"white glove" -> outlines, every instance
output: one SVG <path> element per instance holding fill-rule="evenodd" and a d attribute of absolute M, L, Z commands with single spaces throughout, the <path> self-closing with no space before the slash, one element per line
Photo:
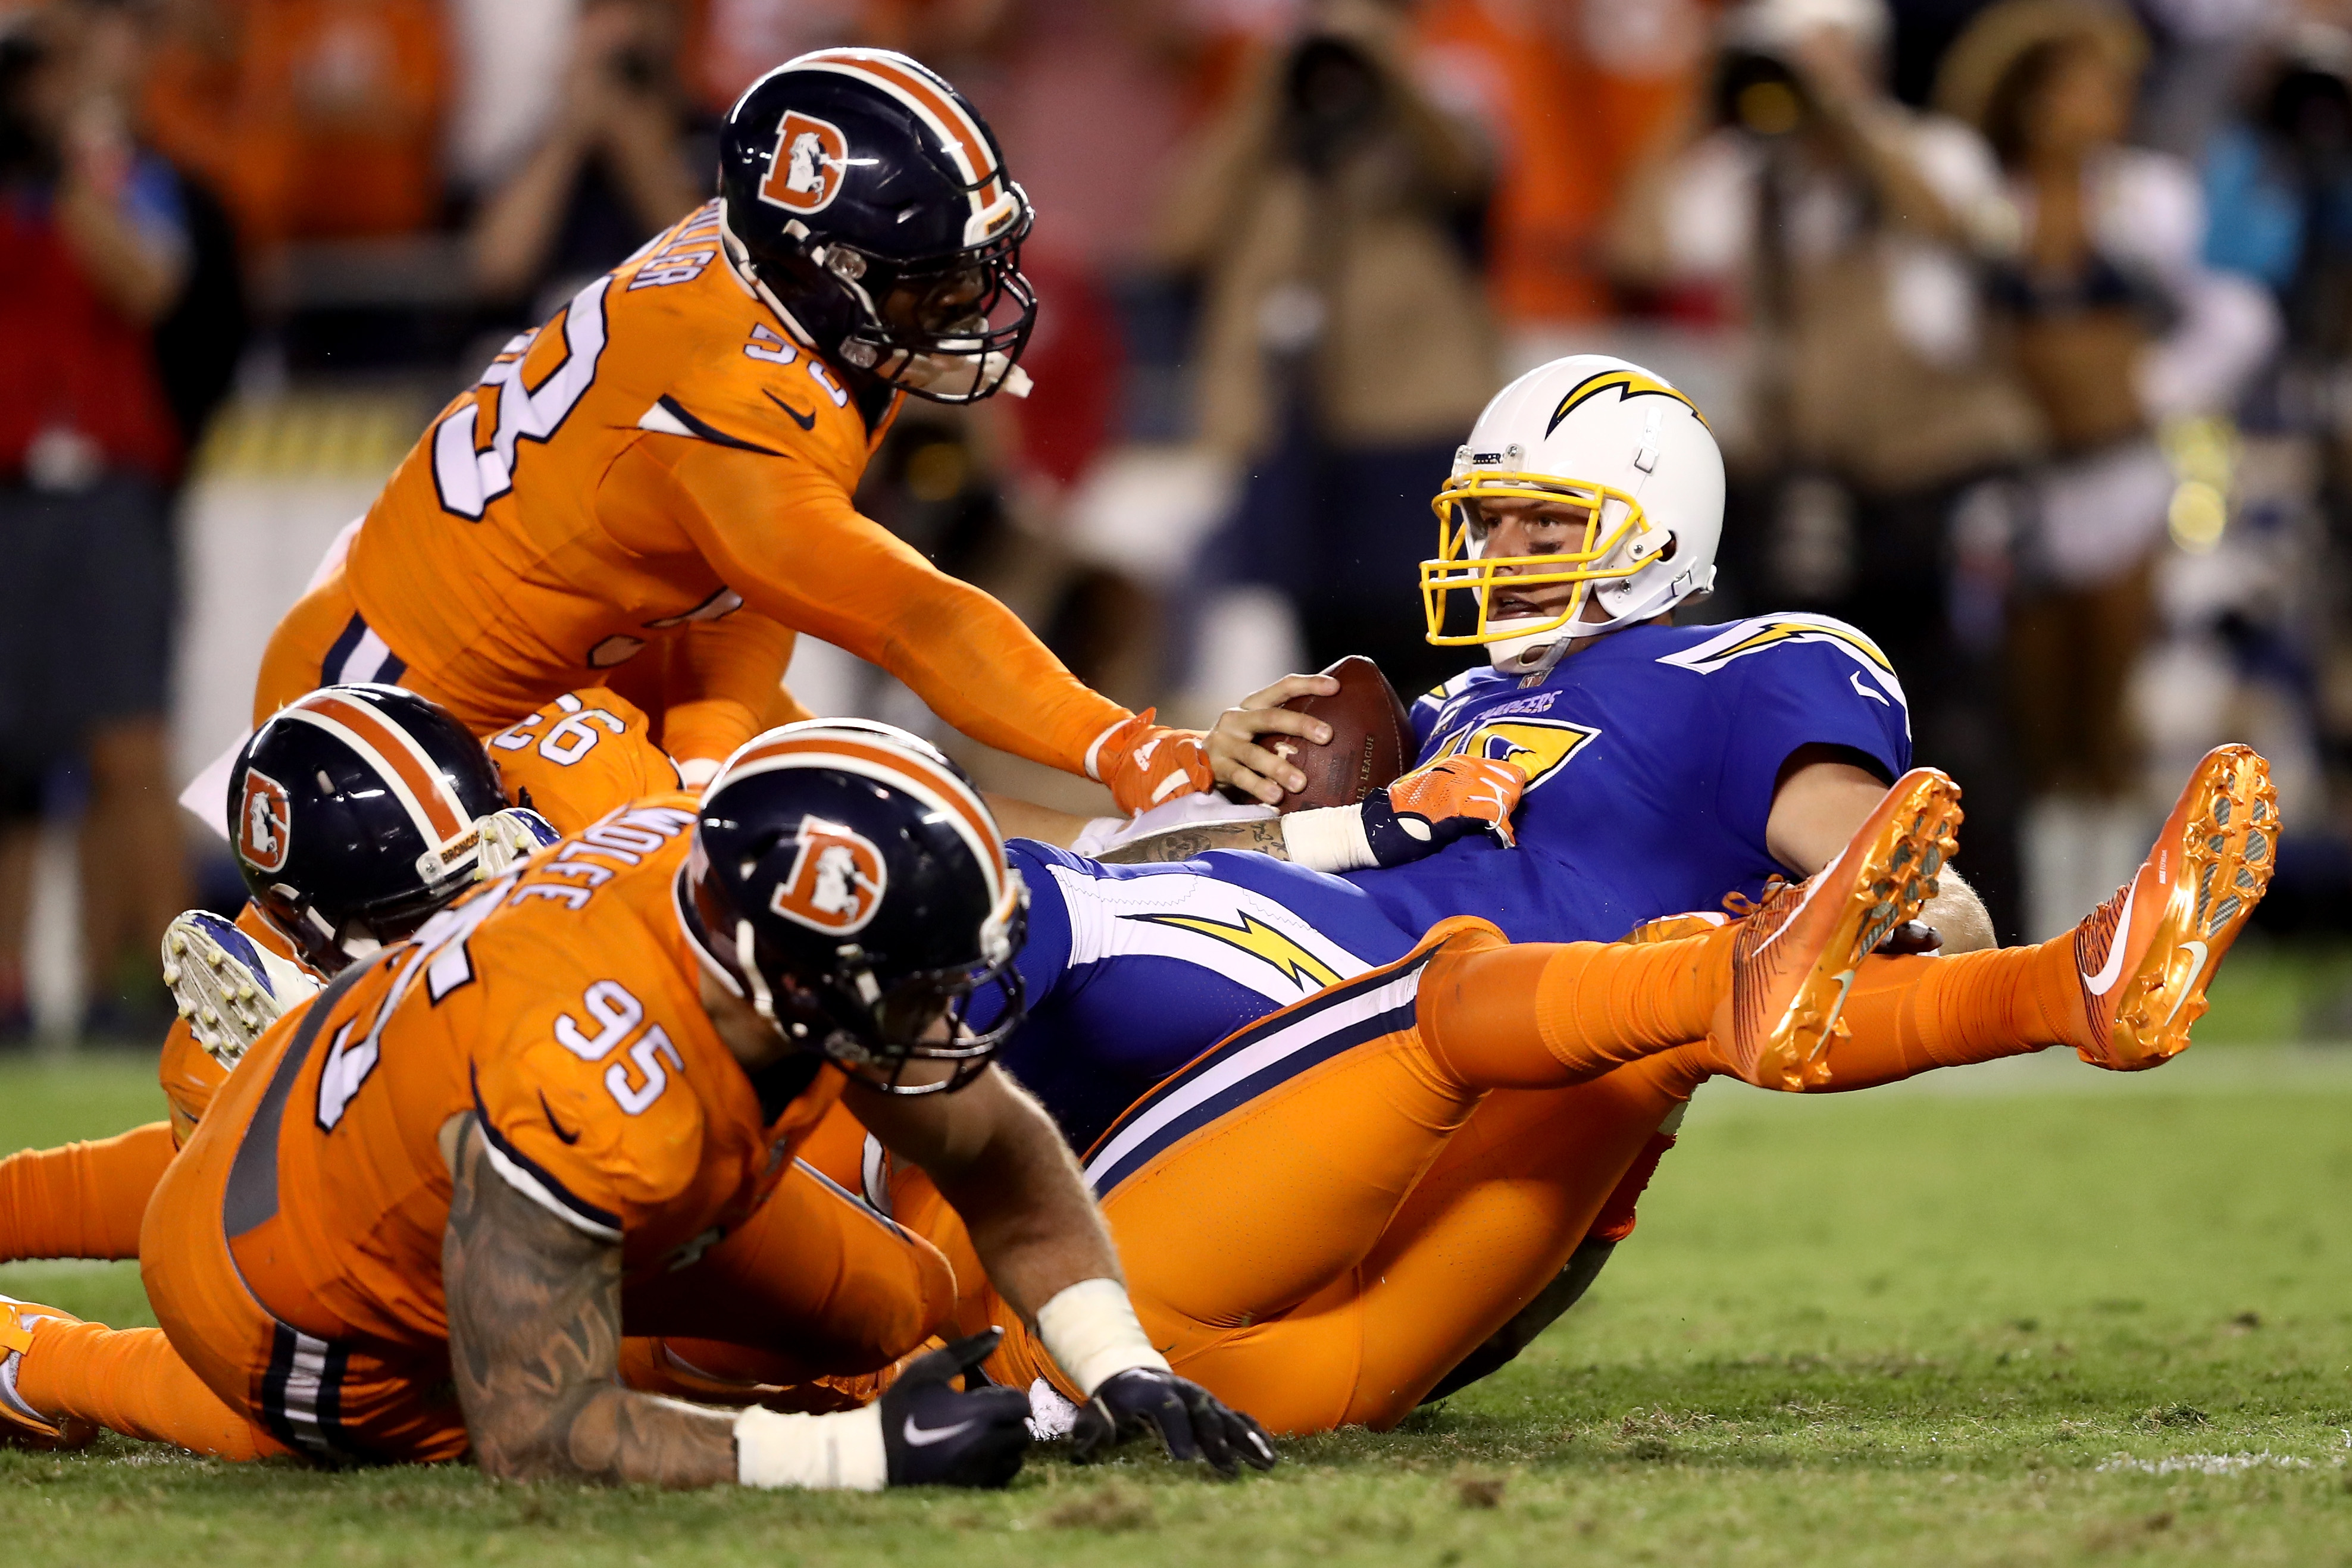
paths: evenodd
<path fill-rule="evenodd" d="M 488 881 L 529 859 L 536 851 L 557 842 L 562 835 L 540 814 L 526 808 L 510 808 L 478 818 L 476 826 L 481 836 L 475 874 L 476 881 Z"/>

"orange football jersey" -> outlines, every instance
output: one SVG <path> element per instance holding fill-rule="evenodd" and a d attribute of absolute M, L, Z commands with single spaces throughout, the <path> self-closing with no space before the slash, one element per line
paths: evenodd
<path fill-rule="evenodd" d="M 654 240 L 622 267 L 587 285 L 541 329 L 518 337 L 421 437 L 369 513 L 342 570 L 313 596 L 344 593 L 415 685 L 485 734 L 699 624 L 726 623 L 746 604 L 782 630 L 815 634 L 891 671 L 956 727 L 986 743 L 1080 773 L 1092 746 L 1129 714 L 1077 681 L 997 600 L 932 568 L 921 555 L 855 510 L 850 499 L 877 436 L 833 369 L 793 340 L 722 257 L 715 202 Z"/>
<path fill-rule="evenodd" d="M 581 831 L 625 803 L 682 788 L 677 767 L 651 737 L 651 723 L 643 710 L 608 689 L 590 688 L 563 694 L 526 718 L 488 739 L 484 747 L 499 770 L 507 800 L 537 811 L 565 835 Z"/>
<path fill-rule="evenodd" d="M 786 1063 L 800 1088 L 772 1118 L 753 1081 L 719 1040 L 698 1002 L 696 961 L 677 916 L 671 884 L 691 844 L 692 800 L 673 794 L 640 802 L 610 817 L 452 907 L 322 1003 L 330 1008 L 302 1061 L 287 1057 L 302 1016 L 289 1013 L 250 1054 L 272 1082 L 260 1115 L 275 1121 L 274 1209 L 231 1239 L 238 1268 L 258 1298 L 291 1324 L 320 1336 L 425 1346 L 446 1337 L 440 1264 L 451 1184 L 438 1139 L 445 1123 L 469 1109 L 478 1114 L 496 1170 L 526 1196 L 584 1233 L 622 1245 L 626 1272 L 635 1276 L 691 1260 L 747 1217 L 789 1166 L 793 1149 L 840 1096 L 842 1074 L 811 1057 Z M 240 1160 L 267 1134 L 257 1122 Z"/>

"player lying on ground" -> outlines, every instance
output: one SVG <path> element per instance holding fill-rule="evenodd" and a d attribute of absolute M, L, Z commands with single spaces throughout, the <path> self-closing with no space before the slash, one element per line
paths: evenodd
<path fill-rule="evenodd" d="M 569 694 L 481 747 L 433 704 L 393 687 L 363 685 L 322 689 L 274 716 L 245 747 L 236 772 L 235 853 L 255 895 L 234 926 L 204 911 L 181 917 L 164 941 L 166 970 L 185 1010 L 162 1052 L 161 1074 L 172 1119 L 102 1142 L 20 1152 L 0 1162 L 0 1257 L 136 1257 L 146 1207 L 169 1162 L 263 1029 L 352 962 L 401 937 L 481 873 L 503 870 L 523 813 L 481 817 L 483 862 L 467 865 L 464 833 L 444 840 L 435 817 L 461 821 L 504 794 L 575 831 L 677 779 L 676 768 L 649 740 L 645 716 L 608 691 Z M 941 1258 L 872 1215 L 797 1159 L 756 1213 L 686 1278 L 698 1290 L 732 1291 L 747 1323 L 765 1318 L 797 1324 L 793 1359 L 763 1351 L 753 1361 L 760 1376 L 794 1382 L 886 1365 L 917 1344 L 943 1318 L 955 1289 Z M 262 1435 L 224 1409 L 158 1335 L 103 1338 L 119 1385 L 148 1395 L 102 1423 L 238 1458 L 275 1450 Z M 740 1347 L 639 1336 L 623 1343 L 625 1379 L 634 1387 L 686 1395 L 725 1390 L 687 1357 L 728 1369 L 744 1358 Z M 828 1408 L 856 1402 L 813 1385 L 802 1401 Z M 141 1424 L 159 1401 L 181 1417 L 160 1430 Z"/>
<path fill-rule="evenodd" d="M 517 339 L 420 439 L 362 521 L 341 566 L 289 612 L 272 638 L 255 695 L 255 723 L 313 686 L 350 680 L 395 681 L 435 699 L 486 736 L 576 686 L 611 684 L 654 715 L 657 739 L 698 787 L 724 757 L 768 724 L 794 632 L 816 634 L 892 672 L 950 724 L 982 742 L 1107 783 L 1123 810 L 1136 810 L 1213 781 L 1199 735 L 1158 727 L 1082 685 L 1010 612 L 855 512 L 850 497 L 905 393 L 958 403 L 1026 386 L 1016 365 L 1036 308 L 1018 260 L 1032 213 L 986 126 L 955 89 L 915 61 L 883 50 L 833 49 L 794 58 L 762 78 L 732 108 L 721 134 L 717 197 L 586 287 L 539 331 Z M 1217 771 L 1271 800 L 1298 778 L 1285 766 L 1265 778 L 1228 760 Z"/>
<path fill-rule="evenodd" d="M 649 741 L 645 716 L 609 691 L 568 692 L 484 747 L 438 706 L 404 690 L 365 685 L 320 689 L 283 710 L 246 742 L 236 763 L 226 837 L 252 896 L 233 923 L 203 910 L 178 916 L 163 939 L 163 969 L 183 1014 L 164 1040 L 159 1067 L 169 1118 L 102 1141 L 16 1153 L 0 1161 L 0 1258 L 134 1258 L 146 1201 L 173 1152 L 189 1135 L 232 1065 L 268 1025 L 354 961 L 412 934 L 432 913 L 561 833 L 583 830 L 617 805 L 678 785 L 676 767 Z"/>
<path fill-rule="evenodd" d="M 1858 1089 L 1934 1069 L 2069 1044 L 2092 1063 L 2123 1071 L 2154 1066 L 2185 1047 L 2211 976 L 2267 884 L 2276 832 L 2275 798 L 2258 756 L 2232 746 L 2200 764 L 2139 874 L 2069 936 L 2038 946 L 1941 956 L 1874 956 L 1883 936 L 1925 904 L 1958 819 L 1953 788 L 1930 770 L 1900 779 L 1832 866 L 1730 925 L 1683 924 L 1697 935 L 1611 946 L 1508 945 L 1484 921 L 1444 921 L 1402 960 L 1335 986 L 1240 1030 L 1135 1103 L 1088 1154 L 1086 1171 L 1120 1247 L 1140 1320 L 1176 1369 L 1287 1433 L 1394 1424 L 1444 1381 L 1493 1369 L 1560 1309 L 1564 1268 L 1664 1118 L 1714 1073 L 1799 1091 Z M 965 1279 L 962 1246 L 919 1177 L 888 1183 L 895 1218 L 939 1241 Z M 1064 1381 L 1016 1326 L 988 1368 L 1013 1385 Z M 957 1309 L 965 1324 L 1005 1320 L 985 1295 Z"/>
<path fill-rule="evenodd" d="M 1711 584 L 1724 504 L 1722 459 L 1697 410 L 1654 376 L 1622 361 L 1583 355 L 1543 365 L 1498 393 L 1478 422 L 1439 501 L 1447 558 L 1474 529 L 1486 663 L 1417 700 L 1412 711 L 1414 771 L 1365 805 L 1192 827 L 1119 851 L 1182 863 L 1118 867 L 1018 840 L 1012 853 L 1033 891 L 1030 941 L 1019 962 L 1031 1019 L 1008 1046 L 1007 1065 L 1056 1113 L 1074 1147 L 1086 1149 L 1129 1103 L 1232 1031 L 1321 988 L 1402 958 L 1442 919 L 1475 915 L 1517 941 L 1609 941 L 1664 915 L 1761 895 L 1769 878 L 1811 875 L 1828 864 L 1912 759 L 1904 688 L 1874 643 L 1842 622 L 1809 615 L 1763 616 L 1721 627 L 1674 627 L 1666 620 Z M 1991 944 L 1990 927 L 1974 896 L 1949 875 L 1927 916 L 1950 953 Z M 1297 675 L 1245 701 L 1255 710 L 1330 683 Z M 1274 760 L 1252 746 L 1236 753 L 1263 769 Z"/>
<path fill-rule="evenodd" d="M 1141 1426 L 1224 1469 L 1274 1460 L 1255 1425 L 1168 1372 L 1134 1322 L 1107 1236 L 1051 1124 L 988 1062 L 998 1038 L 957 1027 L 970 990 L 1000 975 L 1020 938 L 1021 893 L 980 799 L 932 754 L 811 726 L 746 748 L 696 810 L 683 795 L 642 804 L 499 880 L 431 922 L 416 939 L 358 964 L 257 1041 L 154 1194 L 142 1239 L 142 1277 L 165 1330 L 116 1333 L 31 1307 L 5 1314 L 0 1420 L 54 1441 L 89 1421 L 193 1447 L 367 1459 L 477 1458 L 496 1474 L 772 1485 L 999 1484 L 1018 1469 L 1029 1403 L 1015 1391 L 950 1386 L 995 1343 L 984 1333 L 909 1370 L 877 1406 L 820 1416 L 709 1411 L 621 1387 L 623 1313 L 655 1331 L 804 1352 L 782 1303 L 755 1298 L 762 1280 L 788 1280 L 790 1238 L 761 1229 L 797 1143 L 842 1101 L 953 1202 L 990 1276 L 1088 1397 L 1082 1438 L 1092 1448 Z M 174 1353 L 192 1376 L 129 1382 Z M 765 1260 L 740 1257 L 743 1237 L 758 1237 Z"/>

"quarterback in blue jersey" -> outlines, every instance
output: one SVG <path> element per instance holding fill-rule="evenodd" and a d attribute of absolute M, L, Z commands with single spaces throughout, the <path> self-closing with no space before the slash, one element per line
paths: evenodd
<path fill-rule="evenodd" d="M 1119 856 L 1173 863 L 1118 866 L 1023 840 L 1013 850 L 1034 899 L 1022 968 L 1033 1017 L 1005 1054 L 1082 1150 L 1134 1097 L 1230 1032 L 1312 992 L 1400 957 L 1439 919 L 1476 915 L 1520 942 L 1613 941 L 1642 923 L 1760 893 L 1769 877 L 1810 875 L 1828 862 L 1912 758 L 1903 687 L 1883 653 L 1850 625 L 1795 613 L 1716 626 L 1673 627 L 1672 612 L 1711 588 L 1724 497 L 1721 457 L 1698 410 L 1665 382 L 1622 361 L 1581 355 L 1541 367 L 1504 391 L 1482 416 L 1439 498 L 1440 556 L 1422 567 L 1433 641 L 1482 646 L 1488 657 L 1414 704 L 1415 772 L 1364 806 L 1185 827 L 1136 842 Z M 1517 808 L 1497 823 L 1470 810 L 1425 817 L 1417 834 L 1391 831 L 1412 779 L 1471 762 L 1507 767 Z M 1280 702 L 1333 685 L 1321 677 L 1294 676 L 1246 700 L 1216 726 L 1209 742 L 1271 779 L 1296 772 L 1248 737 L 1303 723 Z M 1990 936 L 1973 897 L 1954 879 L 1929 915 L 1954 951 Z M 1444 601 L 1467 591 L 1479 612 L 1473 631 L 1444 634 Z"/>

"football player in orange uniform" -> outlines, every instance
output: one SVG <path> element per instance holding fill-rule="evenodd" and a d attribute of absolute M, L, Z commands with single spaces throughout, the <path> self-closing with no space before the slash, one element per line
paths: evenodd
<path fill-rule="evenodd" d="M 651 741 L 646 716 L 609 691 L 569 693 L 489 741 L 487 752 L 446 716 L 407 692 L 364 686 L 315 692 L 277 716 L 241 750 L 232 848 L 254 895 L 232 923 L 203 910 L 179 915 L 163 939 L 164 968 L 182 1014 L 166 1036 L 159 1066 L 170 1118 L 105 1140 L 17 1153 L 0 1160 L 0 1258 L 135 1258 L 140 1222 L 155 1183 L 245 1050 L 276 1017 L 318 990 L 360 950 L 404 936 L 429 913 L 560 832 L 579 831 L 625 802 L 678 787 L 677 768 Z M 429 849 L 441 869 L 428 879 L 416 867 Z M 405 781 L 418 818 L 399 802 L 394 789 Z M 324 793 L 310 786 L 322 773 L 339 787 Z M 390 920 L 369 905 L 397 906 Z"/>
<path fill-rule="evenodd" d="M 170 1343 L 0 1302 L 0 1425 L 55 1441 L 85 1421 L 214 1448 L 240 1422 L 244 1449 L 363 1459 L 476 1457 L 496 1474 L 761 1485 L 1002 1484 L 1019 1466 L 1029 1404 L 1018 1392 L 950 1386 L 996 1343 L 983 1334 L 912 1365 L 878 1406 L 819 1416 L 705 1410 L 622 1388 L 621 1322 L 812 1361 L 826 1351 L 766 1289 L 791 1281 L 764 1218 L 807 1129 L 840 1101 L 929 1173 L 961 1214 L 977 1257 L 1091 1400 L 1094 1447 L 1144 1427 L 1226 1471 L 1275 1458 L 1257 1426 L 1167 1370 L 1135 1322 L 1107 1236 L 1051 1124 L 988 1062 L 1009 1021 L 981 1037 L 959 1027 L 964 998 L 1001 976 L 1021 936 L 1022 892 L 980 799 L 937 753 L 861 731 L 802 725 L 745 748 L 702 801 L 659 797 L 612 816 L 437 917 L 413 941 L 359 962 L 261 1039 L 163 1178 L 142 1231 L 142 1274 Z M 177 1354 L 178 1376 L 132 1384 L 121 1371 Z"/>
<path fill-rule="evenodd" d="M 1200 734 L 1160 727 L 1082 685 L 998 601 L 942 573 L 851 506 L 858 477 L 905 394 L 965 403 L 1026 384 L 1016 365 L 1035 307 L 1017 263 L 1031 211 L 986 126 L 955 89 L 913 60 L 883 50 L 832 49 L 794 58 L 755 85 L 731 110 L 722 138 L 719 196 L 583 289 L 543 329 L 517 338 L 422 436 L 364 519 L 343 563 L 286 615 L 272 639 L 255 695 L 255 722 L 321 683 L 394 680 L 433 698 L 484 736 L 583 684 L 615 684 L 656 716 L 658 740 L 697 784 L 767 722 L 793 634 L 814 633 L 892 672 L 950 723 L 980 741 L 1105 783 L 1128 811 L 1215 781 Z M 1261 796 L 1304 785 L 1297 770 L 1271 761 Z M 1226 781 L 1257 779 L 1249 764 L 1220 754 Z"/>

